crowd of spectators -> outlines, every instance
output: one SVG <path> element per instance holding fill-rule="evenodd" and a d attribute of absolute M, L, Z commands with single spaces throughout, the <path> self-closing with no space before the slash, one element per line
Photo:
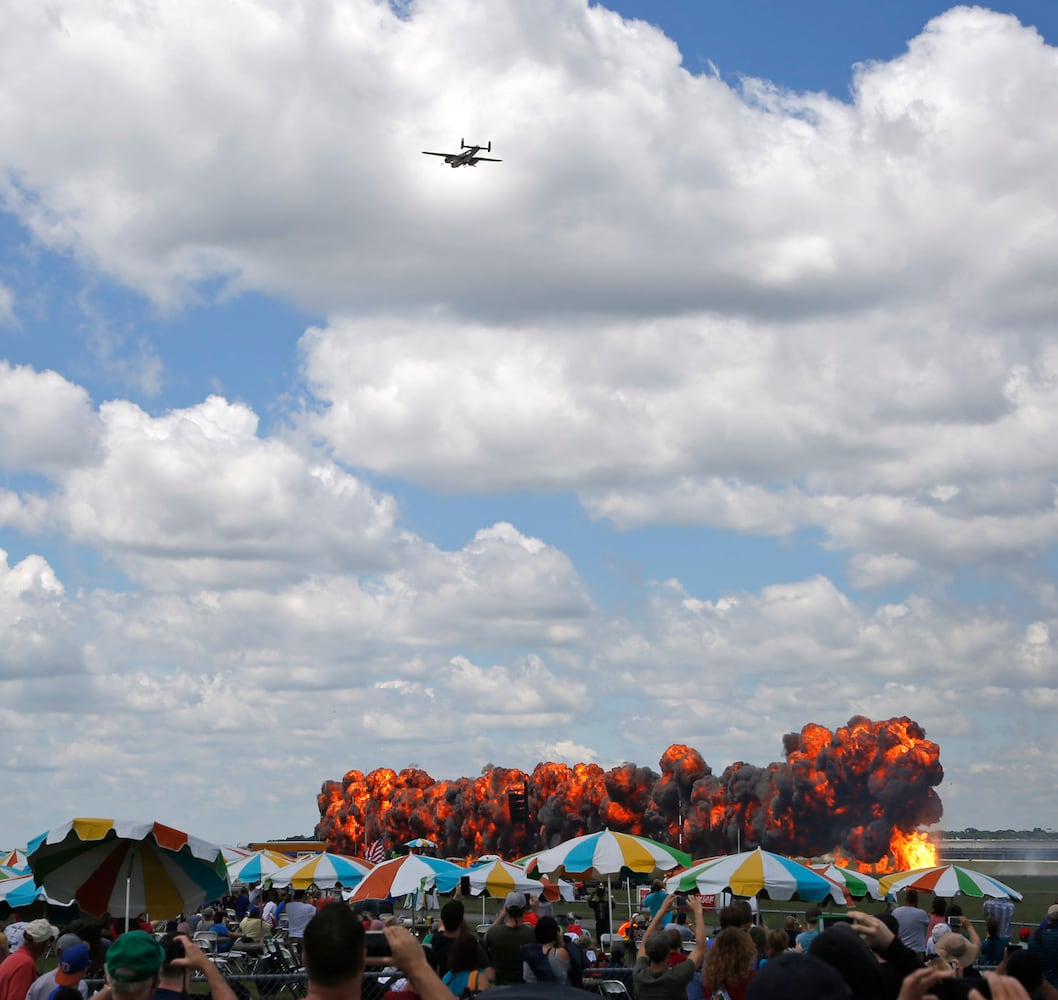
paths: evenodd
<path fill-rule="evenodd" d="M 744 900 L 721 908 L 716 927 L 707 932 L 702 904 L 698 897 L 679 898 L 656 891 L 647 896 L 647 909 L 619 931 L 635 956 L 628 980 L 634 1000 L 848 1000 L 924 1000 L 962 996 L 972 1000 L 1058 1000 L 1058 902 L 1050 906 L 1040 925 L 1014 940 L 1010 909 L 985 904 L 983 938 L 959 905 L 941 902 L 927 915 L 912 892 L 891 912 L 875 915 L 853 910 L 830 922 L 811 906 L 804 914 L 805 925 L 761 926 Z M 272 917 L 286 909 L 285 937 L 307 974 L 309 1000 L 359 1000 L 365 969 L 386 970 L 392 1000 L 463 1000 L 499 988 L 531 983 L 531 996 L 545 998 L 558 989 L 582 988 L 608 973 L 590 971 L 620 957 L 606 954 L 573 912 L 557 918 L 544 900 L 510 892 L 494 922 L 481 935 L 467 924 L 462 899 L 450 899 L 422 942 L 393 916 L 355 912 L 347 903 L 295 893 L 274 903 Z M 12 921 L 0 945 L 0 1000 L 184 1000 L 190 974 L 205 978 L 212 1000 L 238 1000 L 229 983 L 191 936 L 191 926 L 212 935 L 216 954 L 233 947 L 245 936 L 267 938 L 272 925 L 255 898 L 241 896 L 221 907 L 205 907 L 193 920 L 173 922 L 163 930 L 109 927 L 100 935 L 62 934 L 46 920 Z M 97 962 L 104 984 L 90 999 L 85 979 Z M 382 954 L 368 954 L 366 943 L 373 934 L 385 942 Z M 44 955 L 55 955 L 55 968 L 42 969 Z"/>

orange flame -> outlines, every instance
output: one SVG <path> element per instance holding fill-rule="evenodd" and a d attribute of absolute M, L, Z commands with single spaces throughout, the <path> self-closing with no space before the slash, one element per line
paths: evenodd
<path fill-rule="evenodd" d="M 929 838 L 928 834 L 922 831 L 905 832 L 896 830 L 891 838 L 889 854 L 878 861 L 875 866 L 876 871 L 881 874 L 936 866 L 939 862 L 937 848 Z"/>

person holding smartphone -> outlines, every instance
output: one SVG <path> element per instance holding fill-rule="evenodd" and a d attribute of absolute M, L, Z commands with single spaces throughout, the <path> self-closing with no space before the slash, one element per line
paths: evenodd
<path fill-rule="evenodd" d="M 164 951 L 164 960 L 159 972 L 159 984 L 150 1000 L 186 1000 L 188 993 L 187 987 L 188 975 L 197 972 L 204 976 L 213 1000 L 236 1000 L 236 995 L 223 975 L 205 952 L 186 935 L 175 935 L 162 939 L 161 944 Z"/>

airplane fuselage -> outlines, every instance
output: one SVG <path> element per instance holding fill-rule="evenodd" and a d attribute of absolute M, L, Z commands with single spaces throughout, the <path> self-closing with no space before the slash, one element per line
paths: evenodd
<path fill-rule="evenodd" d="M 445 162 L 449 164 L 453 169 L 462 166 L 477 166 L 474 158 L 482 147 L 478 146 L 466 147 L 460 154 L 445 157 Z"/>

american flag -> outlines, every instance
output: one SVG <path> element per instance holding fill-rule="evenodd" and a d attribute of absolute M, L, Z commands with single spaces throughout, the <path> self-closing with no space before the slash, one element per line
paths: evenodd
<path fill-rule="evenodd" d="M 385 860 L 385 849 L 384 838 L 380 837 L 369 846 L 365 853 L 365 860 L 375 864 L 379 863 Z"/>

